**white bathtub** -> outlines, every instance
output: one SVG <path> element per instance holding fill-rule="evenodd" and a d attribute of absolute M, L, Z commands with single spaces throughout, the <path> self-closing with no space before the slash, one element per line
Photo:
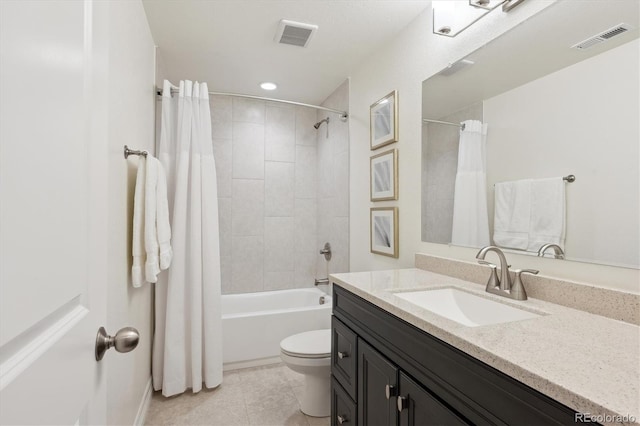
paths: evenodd
<path fill-rule="evenodd" d="M 330 328 L 330 320 L 332 305 L 330 296 L 316 288 L 310 288 L 227 295 L 222 295 L 223 355 L 225 370 L 277 362 L 280 352 L 279 342 L 288 336 L 306 331 Z M 325 304 L 320 304 L 320 296 L 324 296 Z"/>

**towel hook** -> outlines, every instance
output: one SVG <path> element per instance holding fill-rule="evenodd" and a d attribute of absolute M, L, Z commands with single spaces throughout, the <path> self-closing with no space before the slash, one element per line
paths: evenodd
<path fill-rule="evenodd" d="M 146 158 L 148 154 L 148 152 L 146 151 L 142 151 L 129 149 L 127 145 L 124 145 L 124 158 L 127 159 L 129 155 L 135 155 L 142 156 Z"/>

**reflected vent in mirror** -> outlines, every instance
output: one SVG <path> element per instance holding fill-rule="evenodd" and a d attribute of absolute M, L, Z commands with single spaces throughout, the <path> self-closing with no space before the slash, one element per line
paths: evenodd
<path fill-rule="evenodd" d="M 279 43 L 293 45 L 306 48 L 319 26 L 316 25 L 308 24 L 282 19 L 279 24 L 274 40 Z"/>
<path fill-rule="evenodd" d="M 589 48 L 595 45 L 608 40 L 616 36 L 624 33 L 628 31 L 632 28 L 629 24 L 621 23 L 601 33 L 591 37 L 576 44 L 570 47 L 572 48 L 581 49 L 581 50 Z"/>

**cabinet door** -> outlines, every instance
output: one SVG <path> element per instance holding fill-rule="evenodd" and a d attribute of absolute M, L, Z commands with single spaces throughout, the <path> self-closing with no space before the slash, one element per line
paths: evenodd
<path fill-rule="evenodd" d="M 397 377 L 398 373 L 397 367 L 389 361 L 372 347 L 366 343 L 362 339 L 358 339 L 358 413 L 359 425 L 370 426 L 396 426 L 398 415 L 396 404 Z"/>
<path fill-rule="evenodd" d="M 399 374 L 399 391 L 397 399 L 397 408 L 400 414 L 400 426 L 406 426 L 450 425 L 463 425 L 468 424 L 453 411 L 437 399 L 428 391 L 415 382 L 401 371 Z"/>

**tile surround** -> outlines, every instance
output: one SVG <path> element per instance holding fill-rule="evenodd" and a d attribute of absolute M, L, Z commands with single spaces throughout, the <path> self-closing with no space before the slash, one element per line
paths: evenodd
<path fill-rule="evenodd" d="M 326 219 L 322 224 L 323 238 L 336 241 L 335 249 L 341 258 L 334 258 L 335 272 L 348 271 L 348 125 L 332 114 L 329 140 L 324 125 L 318 131 L 312 127 L 319 119 L 316 109 L 290 106 L 278 103 L 219 96 L 211 96 L 211 109 L 213 144 L 218 182 L 222 291 L 227 294 L 313 286 L 313 279 L 326 276 L 327 264 L 318 253 L 321 218 Z M 328 98 L 325 105 L 333 108 L 348 109 L 348 82 Z M 317 200 L 322 185 L 326 186 L 326 193 L 331 195 L 331 210 Z M 341 217 L 341 231 L 334 237 L 334 217 Z M 321 161 L 318 156 L 318 141 L 323 143 L 325 158 Z M 319 181 L 319 168 L 331 171 L 323 177 L 323 185 Z"/>
<path fill-rule="evenodd" d="M 349 268 L 349 178 L 348 122 L 344 122 L 335 114 L 330 114 L 330 120 L 328 124 L 328 139 L 327 134 L 326 122 L 317 131 L 318 184 L 317 197 L 318 202 L 317 219 L 318 245 L 322 246 L 325 242 L 331 242 L 333 256 L 331 261 L 327 263 L 322 256 L 316 259 L 318 274 L 325 278 L 327 273 L 347 272 Z M 325 102 L 324 106 L 341 110 L 348 110 L 349 81 L 345 81 Z M 327 117 L 327 113 L 319 110 L 316 115 L 316 122 Z"/>

